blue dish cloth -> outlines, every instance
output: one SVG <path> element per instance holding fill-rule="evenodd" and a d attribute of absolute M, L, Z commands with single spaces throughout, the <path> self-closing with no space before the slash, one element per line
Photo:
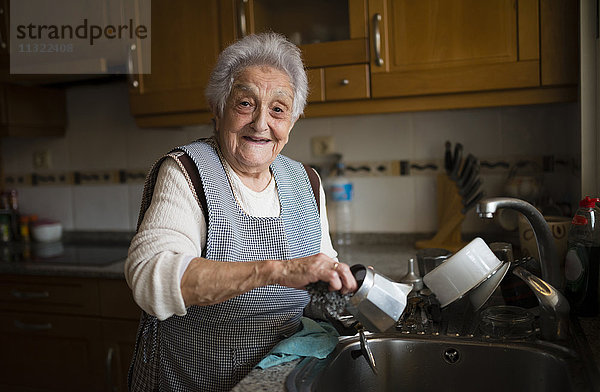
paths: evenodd
<path fill-rule="evenodd" d="M 301 318 L 302 328 L 292 336 L 283 340 L 276 345 L 265 358 L 262 359 L 255 367 L 264 369 L 303 357 L 314 357 L 322 359 L 331 353 L 337 345 L 339 334 L 332 325 L 326 322 L 318 322 L 306 317 Z"/>

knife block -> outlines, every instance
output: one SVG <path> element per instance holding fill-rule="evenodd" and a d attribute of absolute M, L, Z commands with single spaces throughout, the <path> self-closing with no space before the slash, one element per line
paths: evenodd
<path fill-rule="evenodd" d="M 449 178 L 447 174 L 439 174 L 437 178 L 437 203 L 438 231 L 431 239 L 417 241 L 415 245 L 416 249 L 433 248 L 443 248 L 455 253 L 467 244 L 461 237 L 461 227 L 465 216 L 461 211 L 463 207 L 462 198 L 459 193 L 456 183 Z"/>

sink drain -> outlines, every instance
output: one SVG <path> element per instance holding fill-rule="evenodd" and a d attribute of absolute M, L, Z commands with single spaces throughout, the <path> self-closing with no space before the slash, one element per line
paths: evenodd
<path fill-rule="evenodd" d="M 448 348 L 443 352 L 443 357 L 446 362 L 450 364 L 454 364 L 458 362 L 460 359 L 460 354 L 458 350 L 454 348 Z"/>

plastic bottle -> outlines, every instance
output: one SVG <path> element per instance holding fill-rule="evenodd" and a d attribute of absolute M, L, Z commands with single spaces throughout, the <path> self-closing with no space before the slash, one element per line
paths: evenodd
<path fill-rule="evenodd" d="M 330 183 L 330 191 L 332 202 L 332 206 L 334 221 L 334 246 L 341 247 L 347 246 L 351 244 L 352 216 L 353 186 L 349 179 L 345 177 L 345 165 L 341 162 L 336 165 L 337 170 L 337 174 Z"/>
<path fill-rule="evenodd" d="M 600 201 L 597 197 L 592 199 L 588 196 L 579 203 L 579 207 L 572 220 L 568 240 L 568 247 L 565 262 L 566 294 L 571 306 L 572 312 L 581 316 L 597 316 L 599 309 L 598 302 L 599 290 L 598 285 L 600 270 L 600 209 L 595 206 Z"/>

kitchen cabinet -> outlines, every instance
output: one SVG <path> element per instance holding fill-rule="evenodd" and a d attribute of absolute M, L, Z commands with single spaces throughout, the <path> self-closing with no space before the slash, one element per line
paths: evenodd
<path fill-rule="evenodd" d="M 578 2 L 570 0 L 492 0 L 483 2 L 475 0 L 427 0 L 421 1 L 399 0 L 369 0 L 370 66 L 371 99 L 345 102 L 342 106 L 325 102 L 309 105 L 306 111 L 307 116 L 323 116 L 335 114 L 357 114 L 512 105 L 519 105 L 577 100 L 578 64 Z"/>
<path fill-rule="evenodd" d="M 370 97 L 368 64 L 329 67 L 312 69 L 307 70 L 307 76 L 309 80 L 309 91 L 308 102 L 319 102 L 340 101 L 352 99 L 365 99 Z"/>
<path fill-rule="evenodd" d="M 83 317 L 17 312 L 19 313 L 2 313 L 0 315 L 0 342 L 3 354 L 0 360 L 2 378 L 0 382 L 0 389 L 7 391 L 23 390 L 50 391 L 99 391 L 103 381 L 100 373 L 102 369 L 101 352 L 101 326 L 97 321 Z"/>
<path fill-rule="evenodd" d="M 127 376 L 133 353 L 136 339 L 137 329 L 139 324 L 140 310 L 132 298 L 131 291 L 124 280 L 109 280 L 105 279 L 99 281 L 100 313 L 102 320 L 103 352 L 105 360 L 104 364 L 106 385 L 108 385 L 110 391 L 127 391 Z"/>
<path fill-rule="evenodd" d="M 64 136 L 66 127 L 66 94 L 64 89 L 38 87 L 40 86 L 23 86 L 15 84 L 0 84 L 0 136 L 34 137 L 43 136 Z"/>
<path fill-rule="evenodd" d="M 73 1 L 54 6 L 54 12 L 47 18 L 48 10 L 44 7 L 15 7 L 20 3 L 7 0 L 0 0 L 0 82 L 27 85 L 53 85 L 109 78 L 114 74 L 124 74 L 127 70 L 128 59 L 123 47 L 125 37 L 115 40 L 95 39 L 92 46 L 87 43 L 87 31 L 78 43 L 76 39 L 70 39 L 67 33 L 65 38 L 58 38 L 61 34 L 50 34 L 51 26 L 70 24 L 76 21 L 85 20 L 91 26 L 128 26 L 123 22 L 134 19 L 142 25 L 146 21 L 133 17 L 134 13 L 131 7 L 139 7 L 140 3 L 123 0 L 105 0 L 93 2 L 79 2 Z M 21 34 L 11 37 L 11 16 L 17 19 L 12 25 L 14 32 L 21 23 L 27 26 L 33 26 L 32 21 L 43 21 L 40 34 L 32 34 L 34 38 Z M 11 65 L 10 56 L 11 51 L 14 57 Z M 77 30 L 80 24 L 70 26 Z M 75 44 L 76 50 L 71 50 Z M 10 9 L 11 2 L 14 8 Z"/>
<path fill-rule="evenodd" d="M 127 370 L 132 357 L 140 311 L 135 304 L 124 280 L 22 276 L 7 276 L 0 277 L 0 344 L 3 348 L 3 354 L 0 358 L 0 389 L 16 391 L 126 391 Z"/>
<path fill-rule="evenodd" d="M 327 102 L 370 98 L 370 92 L 368 71 L 369 65 L 367 18 L 367 5 L 365 0 L 337 0 L 324 2 L 319 0 L 283 3 L 277 0 L 236 0 L 227 2 L 229 8 L 224 10 L 224 25 L 229 26 L 225 32 L 233 32 L 233 36 L 225 37 L 228 42 L 247 34 L 274 31 L 284 34 L 301 49 L 304 62 L 307 67 L 310 87 L 308 102 Z"/>
<path fill-rule="evenodd" d="M 211 117 L 204 95 L 204 90 L 220 49 L 219 4 L 218 0 L 153 0 L 152 4 L 151 21 L 152 30 L 151 47 L 151 64 L 142 62 L 141 46 L 132 46 L 133 70 L 135 74 L 130 81 L 130 107 L 138 126 L 155 127 L 194 124 L 208 122 Z M 150 65 L 150 73 L 144 73 Z"/>
<path fill-rule="evenodd" d="M 371 0 L 369 4 L 373 28 L 379 38 L 373 37 L 373 55 L 371 61 L 372 94 L 374 98 L 519 88 L 539 86 L 540 75 L 538 20 L 538 0 L 490 0 L 483 2 L 476 0 L 426 0 L 417 2 L 409 0 Z M 526 33 L 521 33 L 519 26 L 526 28 Z"/>
<path fill-rule="evenodd" d="M 9 0 L 0 0 L 0 69 L 8 69 L 9 63 L 9 43 L 8 39 L 9 27 Z"/>
<path fill-rule="evenodd" d="M 368 63 L 368 35 L 366 22 L 367 10 L 365 0 L 334 0 L 325 2 L 318 0 L 307 0 L 300 2 L 283 2 L 276 0 L 230 0 L 226 2 L 229 8 L 224 9 L 224 24 L 229 24 L 227 31 L 234 32 L 234 36 L 224 37 L 227 42 L 248 34 L 275 31 L 285 35 L 302 50 L 305 65 L 310 68 L 361 63 Z"/>
<path fill-rule="evenodd" d="M 154 0 L 152 14 L 152 75 L 137 75 L 131 82 L 131 109 L 139 126 L 175 126 L 206 122 L 212 117 L 204 100 L 204 87 L 220 49 L 247 34 L 273 30 L 284 34 L 301 48 L 308 74 L 310 93 L 305 113 L 307 117 L 534 104 L 577 100 L 578 68 L 578 2 L 571 0 L 422 0 L 352 0 L 285 2 L 270 0 L 179 1 L 176 5 Z M 136 61 L 134 68 L 143 69 L 144 65 Z"/>
<path fill-rule="evenodd" d="M 111 320 L 102 322 L 102 331 L 104 342 L 103 349 L 103 354 L 105 357 L 104 367 L 105 371 L 105 382 L 109 391 L 120 391 L 125 392 L 128 390 L 127 385 L 127 377 L 133 354 L 135 345 L 138 321 L 128 320 Z"/>

